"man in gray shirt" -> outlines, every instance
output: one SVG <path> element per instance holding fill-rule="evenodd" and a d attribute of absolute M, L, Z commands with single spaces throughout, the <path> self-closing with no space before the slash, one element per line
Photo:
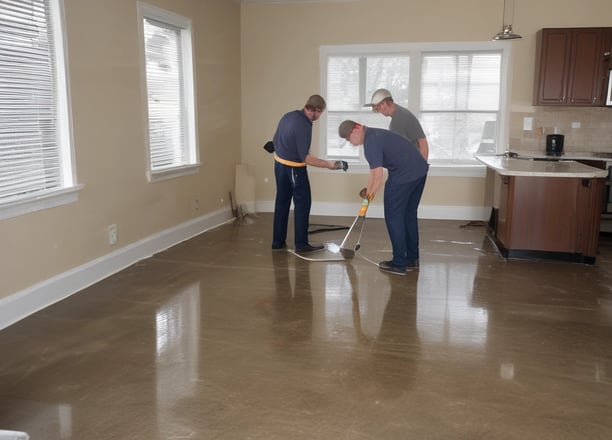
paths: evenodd
<path fill-rule="evenodd" d="M 428 160 L 429 148 L 427 140 L 421 125 L 415 115 L 407 109 L 395 103 L 390 92 L 386 89 L 381 88 L 376 90 L 372 96 L 371 103 L 366 105 L 372 107 L 375 112 L 383 114 L 384 116 L 391 117 L 391 122 L 388 129 L 406 138 L 416 145 L 425 159 Z"/>

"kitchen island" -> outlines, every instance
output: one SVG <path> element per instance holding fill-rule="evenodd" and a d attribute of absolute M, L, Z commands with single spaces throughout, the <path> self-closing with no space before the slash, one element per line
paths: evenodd
<path fill-rule="evenodd" d="M 501 254 L 507 258 L 542 259 L 552 259 L 589 264 L 595 264 L 598 243 L 602 201 L 607 170 L 593 167 L 573 160 L 555 160 L 479 155 L 475 158 L 493 171 L 499 190 L 498 206 L 494 207 L 490 224 L 492 237 Z"/>

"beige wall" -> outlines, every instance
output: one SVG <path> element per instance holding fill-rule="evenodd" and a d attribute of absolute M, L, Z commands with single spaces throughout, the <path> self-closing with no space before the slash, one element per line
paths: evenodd
<path fill-rule="evenodd" d="M 84 184 L 78 202 L 5 220 L 0 220 L 0 298 L 81 265 L 162 231 L 224 207 L 229 210 L 228 192 L 233 190 L 235 164 L 240 161 L 240 6 L 235 2 L 223 0 L 158 0 L 148 2 L 192 19 L 195 41 L 199 150 L 202 167 L 197 175 L 149 183 L 146 177 L 146 155 L 141 87 L 137 9 L 136 0 L 64 0 L 65 6 L 77 176 L 78 183 Z M 108 245 L 107 228 L 109 224 L 118 224 L 119 243 L 115 246 Z M 200 210 L 194 210 L 193 200 L 196 195 L 200 197 Z"/>
<path fill-rule="evenodd" d="M 272 136 L 279 118 L 286 111 L 301 107 L 309 94 L 319 91 L 319 45 L 424 41 L 487 40 L 500 29 L 503 0 L 369 0 L 335 3 L 307 2 L 290 5 L 245 3 L 229 0 L 152 0 L 148 2 L 191 18 L 194 24 L 199 142 L 202 170 L 196 175 L 151 184 L 147 182 L 136 9 L 136 0 L 65 0 L 68 51 L 78 182 L 85 185 L 76 203 L 0 221 L 0 300 L 151 236 L 220 209 L 229 209 L 227 194 L 234 188 L 234 165 L 239 162 L 255 164 L 257 202 L 273 201 L 274 191 L 271 157 L 260 148 Z M 609 0 L 516 0 L 515 30 L 525 37 L 514 43 L 512 110 L 514 116 L 536 111 L 531 106 L 536 31 L 543 26 L 611 26 L 612 4 Z M 475 206 L 485 203 L 485 179 L 430 177 L 422 203 L 434 206 Z M 313 177 L 313 197 L 316 202 L 352 203 L 365 178 L 358 175 L 324 172 Z M 114 247 L 107 244 L 107 226 L 118 224 L 119 244 Z M 193 198 L 200 197 L 200 211 L 193 210 Z M 520 127 L 512 136 L 521 139 Z"/>
<path fill-rule="evenodd" d="M 256 166 L 256 193 L 258 202 L 273 201 L 275 191 L 271 157 L 260 148 L 273 134 L 280 116 L 287 111 L 301 107 L 309 93 L 319 93 L 319 46 L 326 45 L 409 42 L 468 41 L 486 41 L 501 29 L 503 0 L 440 0 L 420 1 L 398 0 L 358 0 L 353 2 L 304 2 L 295 4 L 249 3 L 242 6 L 242 160 Z M 525 114 L 536 116 L 536 124 L 553 109 L 535 109 L 532 104 L 536 33 L 541 27 L 612 26 L 612 3 L 608 0 L 515 0 L 514 29 L 524 38 L 513 42 L 513 85 L 511 103 L 511 139 L 523 141 L 522 118 Z M 485 178 L 453 178 L 429 176 L 421 206 L 486 206 Z M 311 176 L 314 204 L 318 201 L 350 202 L 367 179 L 364 175 L 323 172 Z M 315 129 L 313 149 L 319 149 L 318 132 Z M 574 111 L 588 119 L 588 109 Z M 601 109 L 608 118 L 612 115 L 612 109 Z"/>

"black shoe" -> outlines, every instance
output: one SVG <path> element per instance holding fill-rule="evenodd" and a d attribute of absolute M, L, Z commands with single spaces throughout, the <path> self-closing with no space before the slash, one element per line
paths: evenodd
<path fill-rule="evenodd" d="M 415 270 L 419 270 L 419 260 L 414 260 L 412 261 L 407 263 L 406 268 L 407 271 Z"/>
<path fill-rule="evenodd" d="M 392 261 L 381 261 L 378 266 L 380 270 L 386 272 L 398 275 L 405 275 L 406 273 L 406 267 L 402 266 L 397 266 L 392 264 Z"/>
<path fill-rule="evenodd" d="M 273 242 L 271 247 L 272 247 L 273 250 L 287 249 L 287 245 L 285 241 L 284 241 L 280 243 L 275 243 Z"/>
<path fill-rule="evenodd" d="M 300 247 L 296 247 L 295 251 L 301 253 L 318 251 L 324 249 L 324 245 L 314 245 L 308 244 L 308 245 Z"/>

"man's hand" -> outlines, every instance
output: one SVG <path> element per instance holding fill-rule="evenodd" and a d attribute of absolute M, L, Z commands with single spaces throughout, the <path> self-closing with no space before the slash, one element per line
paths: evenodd
<path fill-rule="evenodd" d="M 365 199 L 367 199 L 369 203 L 370 202 L 374 199 L 374 195 L 372 194 L 367 193 L 367 188 L 362 188 L 359 193 L 360 198 Z"/>
<path fill-rule="evenodd" d="M 346 161 L 342 161 L 338 160 L 339 161 L 335 161 L 334 165 L 334 169 L 337 170 L 341 169 L 346 172 L 348 169 L 348 164 Z"/>

